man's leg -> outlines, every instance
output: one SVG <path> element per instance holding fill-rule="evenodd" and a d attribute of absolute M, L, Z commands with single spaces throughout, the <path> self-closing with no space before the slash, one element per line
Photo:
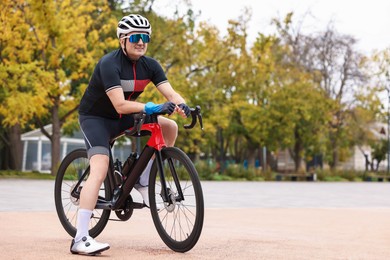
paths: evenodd
<path fill-rule="evenodd" d="M 163 136 L 167 146 L 170 147 L 174 146 L 176 140 L 178 135 L 178 127 L 177 123 L 173 120 L 169 119 L 165 117 L 159 117 L 159 122 L 161 126 L 163 134 Z"/>
<path fill-rule="evenodd" d="M 82 189 L 81 193 L 80 204 L 80 208 L 92 210 L 95 208 L 96 203 L 98 196 L 99 190 L 106 176 L 108 170 L 109 162 L 109 158 L 107 155 L 99 154 L 94 154 L 90 159 L 90 173 L 88 178 L 85 184 Z"/>
<path fill-rule="evenodd" d="M 169 147 L 173 146 L 176 140 L 178 133 L 178 127 L 175 121 L 164 117 L 159 116 L 159 122 L 161 126 L 163 134 L 164 139 L 167 146 Z M 145 204 L 149 207 L 148 187 L 147 187 L 149 179 L 150 171 L 153 163 L 153 159 L 151 159 L 148 163 L 138 182 L 135 187 L 141 194 L 143 198 Z"/>
<path fill-rule="evenodd" d="M 92 212 L 95 207 L 100 188 L 106 176 L 109 163 L 109 159 L 108 155 L 96 154 L 90 158 L 90 173 L 86 182 L 81 191 L 80 198 L 80 206 L 77 219 L 77 232 L 71 246 L 71 253 L 92 254 L 103 251 L 109 248 L 108 244 L 99 243 L 89 236 L 89 225 Z"/>

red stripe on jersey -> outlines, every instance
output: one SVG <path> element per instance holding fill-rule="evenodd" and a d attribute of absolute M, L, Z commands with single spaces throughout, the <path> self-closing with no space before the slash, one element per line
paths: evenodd
<path fill-rule="evenodd" d="M 151 80 L 148 79 L 144 80 L 137 79 L 135 82 L 135 84 L 134 91 L 136 92 L 140 92 L 144 91 L 145 87 L 148 85 Z"/>

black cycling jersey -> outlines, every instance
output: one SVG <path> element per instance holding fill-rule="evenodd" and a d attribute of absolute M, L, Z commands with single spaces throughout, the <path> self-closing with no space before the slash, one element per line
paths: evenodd
<path fill-rule="evenodd" d="M 79 111 L 80 115 L 85 115 L 100 116 L 105 118 L 118 119 L 120 116 L 115 109 L 107 95 L 107 92 L 114 88 L 121 87 L 123 90 L 125 98 L 133 101 L 142 93 L 149 82 L 151 82 L 157 87 L 161 84 L 167 81 L 166 75 L 158 62 L 154 59 L 143 55 L 138 61 L 133 62 L 125 55 L 120 48 L 103 56 L 96 66 L 88 86 L 81 100 Z"/>

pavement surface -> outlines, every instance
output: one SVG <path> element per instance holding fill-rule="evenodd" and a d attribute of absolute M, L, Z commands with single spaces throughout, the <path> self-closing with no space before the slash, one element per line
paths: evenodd
<path fill-rule="evenodd" d="M 308 182 L 202 182 L 205 199 L 205 219 L 202 234 L 196 246 L 189 252 L 183 254 L 172 251 L 162 242 L 155 229 L 148 209 L 135 210 L 131 220 L 124 222 L 110 222 L 97 240 L 109 243 L 112 247 L 97 258 L 116 259 L 344 259 L 390 259 L 390 183 L 330 183 Z M 63 229 L 56 215 L 53 196 L 54 190 L 54 182 L 45 180 L 24 180 L 0 179 L 0 259 L 79 259 L 83 256 L 72 255 L 69 251 L 71 238 Z M 139 199 L 138 194 L 133 194 L 134 200 Z"/>

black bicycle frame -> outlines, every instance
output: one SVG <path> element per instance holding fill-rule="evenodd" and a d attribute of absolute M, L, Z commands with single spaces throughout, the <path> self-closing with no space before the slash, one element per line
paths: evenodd
<path fill-rule="evenodd" d="M 119 198 L 118 199 L 112 207 L 113 210 L 119 209 L 123 206 L 125 201 L 127 198 L 127 194 L 131 194 L 130 193 L 141 175 L 144 169 L 146 168 L 147 164 L 152 157 L 155 150 L 152 147 L 146 146 L 141 153 L 132 170 L 130 173 L 124 173 L 122 174 L 127 174 L 128 176 L 123 185 L 121 188 L 122 190 Z"/>
<path fill-rule="evenodd" d="M 117 187 L 119 183 L 116 183 L 114 172 L 115 170 L 113 160 L 114 160 L 111 149 L 109 151 L 109 167 L 110 171 L 108 171 L 106 178 L 108 178 L 110 187 L 105 188 L 115 192 L 110 202 L 103 198 L 99 197 L 95 209 L 109 209 L 114 210 L 123 209 L 126 201 L 134 186 L 143 172 L 153 155 L 155 155 L 155 160 L 159 174 L 162 190 L 161 195 L 164 202 L 169 202 L 168 193 L 168 189 L 166 185 L 165 176 L 162 162 L 163 162 L 161 151 L 153 147 L 146 145 L 142 151 L 138 159 L 134 163 L 134 167 L 132 168 L 130 173 L 126 172 L 120 173 L 127 176 L 128 176 L 123 184 L 120 188 Z M 168 164 L 172 173 L 173 177 L 179 196 L 174 199 L 179 201 L 184 200 L 184 198 L 179 179 L 175 170 L 172 160 L 168 158 Z M 79 181 L 71 192 L 71 195 L 76 198 L 80 198 L 80 192 L 79 187 L 89 170 L 89 165 L 85 172 L 80 176 Z M 157 115 L 153 115 L 152 121 L 157 123 Z M 116 139 L 111 141 L 110 146 L 112 147 Z M 140 126 L 138 128 L 140 132 Z"/>

